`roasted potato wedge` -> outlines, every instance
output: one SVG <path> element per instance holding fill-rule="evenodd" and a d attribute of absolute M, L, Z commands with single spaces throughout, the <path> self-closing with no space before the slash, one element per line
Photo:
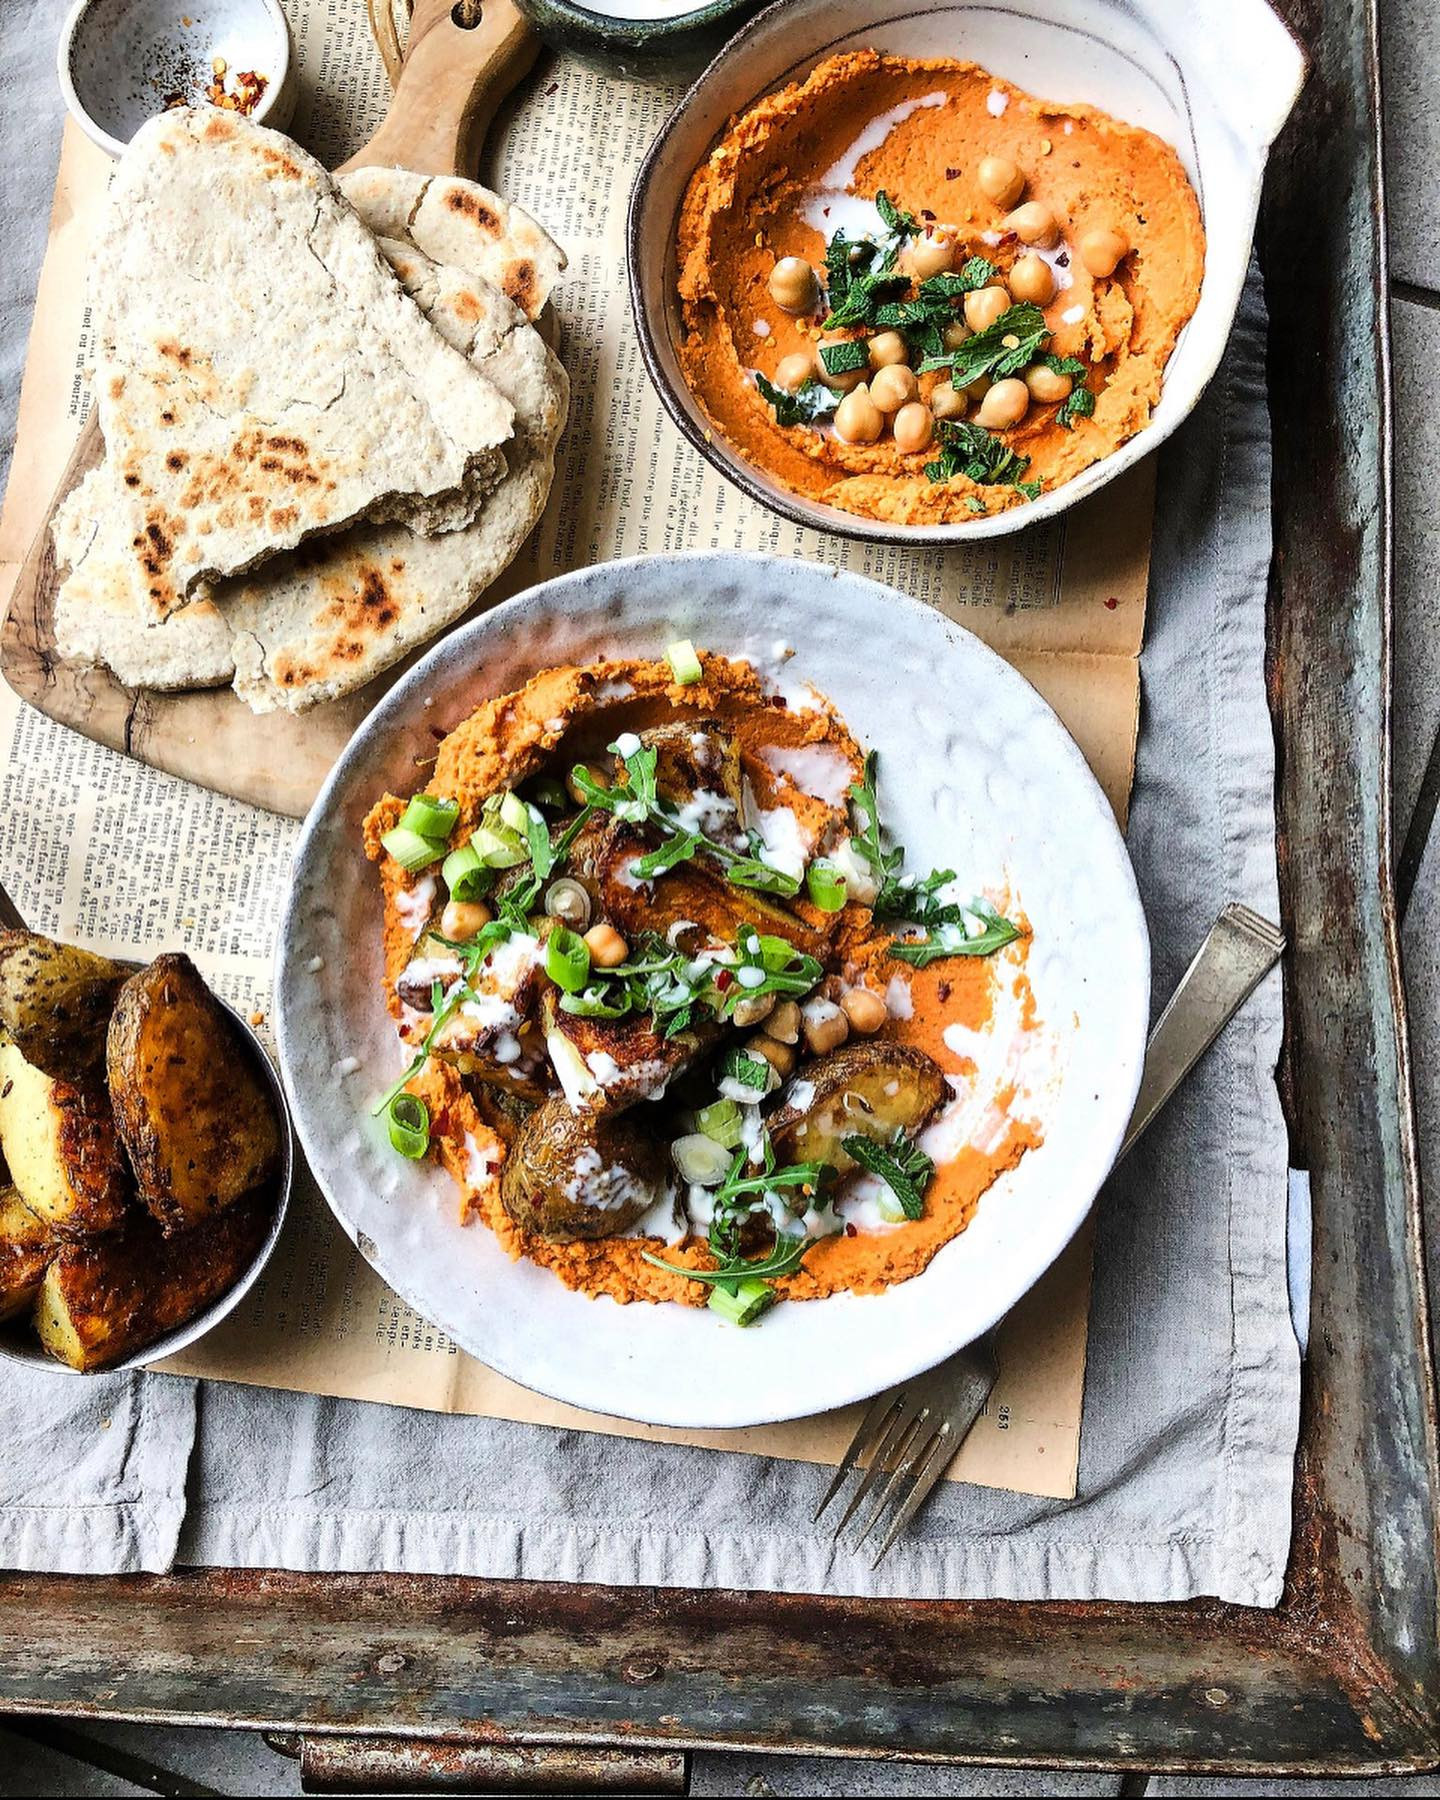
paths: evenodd
<path fill-rule="evenodd" d="M 5 1186 L 0 1174 L 0 1321 L 9 1320 L 29 1312 L 40 1289 L 47 1266 L 57 1252 L 57 1243 L 47 1226 L 23 1204 L 14 1188 Z"/>
<path fill-rule="evenodd" d="M 655 1099 L 719 1037 L 719 1029 L 707 1024 L 667 1040 L 656 1032 L 651 1014 L 635 1014 L 619 1019 L 584 1018 L 563 1010 L 558 990 L 548 985 L 541 999 L 541 1022 L 550 1063 L 572 1110 L 616 1113 L 643 1100 Z"/>
<path fill-rule="evenodd" d="M 58 943 L 28 931 L 0 929 L 0 1028 L 16 1045 L 27 1062 L 42 1073 L 58 1080 L 83 1083 L 103 1069 L 106 1031 L 118 991 L 132 970 L 87 950 Z"/>
<path fill-rule="evenodd" d="M 75 1236 L 111 1230 L 121 1222 L 134 1192 L 103 1083 L 76 1085 L 47 1076 L 28 1062 L 15 1043 L 0 1038 L 0 1146 L 23 1204 L 60 1235 Z"/>
<path fill-rule="evenodd" d="M 130 1158 L 142 1200 L 166 1230 L 200 1222 L 260 1186 L 276 1170 L 281 1138 L 271 1091 L 253 1064 L 252 1051 L 186 956 L 167 953 L 124 983 L 111 1020 L 107 1046 L 107 1074 L 119 1133 Z"/>
<path fill-rule="evenodd" d="M 844 1137 L 858 1134 L 885 1143 L 900 1129 L 911 1136 L 926 1123 L 946 1092 L 941 1068 L 926 1053 L 909 1046 L 874 1041 L 846 1046 L 800 1069 L 782 1095 L 780 1107 L 769 1119 L 770 1138 L 780 1162 L 827 1162 L 843 1175 L 857 1166 L 841 1146 Z"/>
<path fill-rule="evenodd" d="M 714 719 L 705 719 L 690 723 L 681 721 L 639 732 L 641 743 L 656 750 L 656 789 L 661 798 L 693 818 L 695 828 L 724 842 L 741 828 L 743 815 L 743 779 L 738 742 Z M 623 777 L 623 760 L 618 762 L 617 774 Z"/>
<path fill-rule="evenodd" d="M 525 1229 L 554 1242 L 593 1240 L 625 1232 L 664 1197 L 668 1183 L 667 1160 L 660 1147 L 628 1120 L 606 1115 L 575 1115 L 562 1097 L 556 1097 L 535 1110 L 523 1124 L 508 1152 L 501 1175 L 501 1198 L 512 1219 Z"/>
<path fill-rule="evenodd" d="M 264 1240 L 274 1211 L 268 1197 L 255 1195 L 190 1228 L 166 1236 L 148 1214 L 138 1208 L 121 1232 L 62 1247 L 46 1271 L 36 1305 L 35 1326 L 45 1349 L 72 1368 L 84 1371 L 102 1369 L 137 1352 L 173 1331 L 210 1306 L 246 1272 Z"/>

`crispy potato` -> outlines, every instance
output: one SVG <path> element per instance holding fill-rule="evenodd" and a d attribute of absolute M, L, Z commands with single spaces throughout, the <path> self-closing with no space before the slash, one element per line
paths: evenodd
<path fill-rule="evenodd" d="M 264 1183 L 275 1172 L 281 1139 L 271 1091 L 254 1065 L 252 1051 L 185 955 L 163 955 L 124 984 L 112 1016 L 107 1043 L 107 1073 L 118 1129 L 134 1170 L 141 1198 L 165 1230 L 204 1220 Z"/>
<path fill-rule="evenodd" d="M 697 827 L 708 835 L 722 838 L 740 827 L 743 808 L 743 779 L 738 742 L 714 719 L 691 722 L 679 721 L 638 733 L 641 743 L 656 750 L 656 792 L 678 810 L 692 808 L 700 796 L 716 796 L 720 804 L 700 806 Z M 623 759 L 617 759 L 617 778 L 624 778 Z"/>
<path fill-rule="evenodd" d="M 14 1188 L 5 1186 L 0 1178 L 0 1322 L 29 1312 L 39 1291 L 46 1268 L 57 1252 L 57 1243 L 47 1226 L 23 1204 Z"/>
<path fill-rule="evenodd" d="M 46 1271 L 36 1306 L 35 1327 L 46 1350 L 71 1367 L 83 1371 L 98 1370 L 132 1355 L 170 1333 L 210 1306 L 246 1272 L 264 1240 L 274 1211 L 268 1197 L 256 1195 L 192 1227 L 166 1236 L 146 1212 L 137 1209 L 121 1232 L 63 1246 Z"/>
<path fill-rule="evenodd" d="M 844 1137 L 859 1134 L 880 1142 L 889 1141 L 899 1129 L 911 1136 L 922 1127 L 942 1100 L 946 1087 L 941 1069 L 927 1054 L 909 1046 L 873 1041 L 844 1047 L 802 1068 L 792 1080 L 769 1124 L 772 1145 L 780 1162 L 827 1162 L 843 1175 L 858 1166 L 840 1145 Z"/>
<path fill-rule="evenodd" d="M 522 1126 L 507 1155 L 501 1175 L 501 1198 L 511 1218 L 525 1229 L 554 1242 L 599 1239 L 626 1231 L 663 1198 L 669 1181 L 664 1152 L 626 1119 L 572 1113 L 563 1098 L 556 1097 L 535 1110 Z"/>
<path fill-rule="evenodd" d="M 16 1189 L 25 1205 L 60 1235 L 74 1236 L 113 1229 L 122 1221 L 133 1192 L 108 1097 L 100 1084 L 78 1086 L 47 1076 L 27 1062 L 16 1044 L 0 1038 L 0 1143 Z"/>
<path fill-rule="evenodd" d="M 43 1074 L 68 1082 L 84 1082 L 103 1067 L 106 1030 L 118 990 L 132 970 L 82 948 L 60 944 L 28 931 L 0 930 L 0 1028 L 18 1047 L 27 1062 Z"/>
<path fill-rule="evenodd" d="M 466 1084 L 483 1124 L 490 1128 L 508 1149 L 535 1108 L 536 1100 L 528 1095 L 482 1077 Z"/>
<path fill-rule="evenodd" d="M 719 1037 L 719 1029 L 707 1023 L 668 1040 L 656 1032 L 651 1014 L 633 1014 L 620 1019 L 584 1018 L 563 1010 L 558 989 L 548 985 L 541 999 L 541 1022 L 550 1061 L 572 1110 L 617 1113 L 642 1100 L 655 1099 Z"/>

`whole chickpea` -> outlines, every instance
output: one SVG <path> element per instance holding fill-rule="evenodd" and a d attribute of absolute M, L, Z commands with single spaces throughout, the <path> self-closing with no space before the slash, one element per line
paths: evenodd
<path fill-rule="evenodd" d="M 870 339 L 868 346 L 870 365 L 872 369 L 879 370 L 887 367 L 908 363 L 909 348 L 902 334 L 895 330 L 885 330 Z"/>
<path fill-rule="evenodd" d="M 746 1045 L 746 1049 L 763 1057 L 783 1080 L 794 1071 L 798 1057 L 797 1048 L 776 1040 L 765 1033 L 759 1033 L 749 1039 Z"/>
<path fill-rule="evenodd" d="M 815 377 L 815 359 L 812 351 L 792 352 L 783 358 L 776 368 L 775 385 L 787 393 L 795 393 L 809 380 Z"/>
<path fill-rule="evenodd" d="M 957 318 L 944 327 L 942 334 L 945 348 L 952 350 L 958 348 L 973 334 L 969 325 L 961 318 Z"/>
<path fill-rule="evenodd" d="M 1032 252 L 1020 258 L 1011 269 L 1009 276 L 1009 286 L 1015 298 L 1042 307 L 1049 304 L 1057 292 L 1054 273 L 1041 256 Z"/>
<path fill-rule="evenodd" d="M 895 414 L 918 397 L 918 382 L 916 376 L 906 365 L 897 363 L 882 367 L 869 382 L 869 392 L 872 402 L 883 414 Z"/>
<path fill-rule="evenodd" d="M 476 936 L 485 925 L 491 922 L 493 915 L 491 909 L 481 902 L 464 902 L 451 899 L 446 905 L 441 915 L 440 930 L 442 935 L 457 942 L 466 941 Z"/>
<path fill-rule="evenodd" d="M 844 397 L 837 408 L 834 421 L 836 434 L 842 442 L 852 445 L 870 444 L 879 440 L 884 427 L 884 416 L 871 397 L 868 386 L 863 383 Z"/>
<path fill-rule="evenodd" d="M 1130 249 L 1129 239 L 1122 233 L 1112 228 L 1098 228 L 1087 231 L 1080 239 L 1078 247 L 1081 260 L 1088 273 L 1095 278 L 1104 278 L 1111 275 Z"/>
<path fill-rule="evenodd" d="M 932 443 L 934 432 L 934 419 L 930 408 L 923 401 L 913 400 L 900 408 L 893 420 L 893 434 L 896 448 L 907 455 L 925 450 Z"/>
<path fill-rule="evenodd" d="M 1005 286 L 994 284 L 967 294 L 964 299 L 964 312 L 965 322 L 972 332 L 978 333 L 993 325 L 1012 303 L 1011 293 Z"/>
<path fill-rule="evenodd" d="M 826 370 L 820 352 L 826 346 L 851 341 L 842 333 L 833 333 L 822 337 L 816 342 L 813 372 L 816 378 L 833 390 L 848 394 L 860 385 L 867 377 L 865 367 L 849 370 L 842 374 L 832 374 Z"/>
<path fill-rule="evenodd" d="M 1025 176 L 1016 163 L 1009 158 L 993 156 L 981 159 L 977 169 L 977 183 L 983 195 L 998 206 L 1009 209 L 1016 205 L 1025 187 Z"/>
<path fill-rule="evenodd" d="M 814 269 L 807 260 L 794 256 L 788 256 L 776 261 L 768 280 L 768 290 L 771 297 L 782 310 L 791 315 L 805 314 L 814 310 L 818 302 L 819 286 Z"/>
<path fill-rule="evenodd" d="M 1005 228 L 1012 231 L 1024 242 L 1046 248 L 1054 247 L 1059 238 L 1059 226 L 1051 209 L 1042 202 L 1030 201 L 1010 212 L 1003 221 Z"/>
<path fill-rule="evenodd" d="M 963 386 L 963 392 L 967 399 L 976 402 L 983 400 L 993 384 L 992 379 L 988 374 L 983 374 Z"/>
<path fill-rule="evenodd" d="M 929 404 L 934 417 L 939 420 L 951 420 L 963 418 L 968 408 L 968 401 L 964 392 L 956 389 L 950 381 L 936 385 L 930 396 Z"/>
<path fill-rule="evenodd" d="M 993 384 L 982 401 L 976 415 L 976 423 L 987 429 L 1006 429 L 1019 425 L 1029 408 L 1030 394 L 1025 382 L 1017 378 L 1007 378 Z"/>
<path fill-rule="evenodd" d="M 590 928 L 584 935 L 583 940 L 588 948 L 594 965 L 601 968 L 617 967 L 624 963 L 629 953 L 629 947 L 626 939 L 610 925 L 602 922 Z"/>
<path fill-rule="evenodd" d="M 1023 371 L 1023 379 L 1032 399 L 1039 404 L 1054 404 L 1068 399 L 1073 387 L 1070 376 L 1060 375 L 1042 363 L 1035 363 Z"/>
<path fill-rule="evenodd" d="M 888 1018 L 888 1008 L 883 997 L 867 987 L 857 987 L 846 990 L 839 1002 L 852 1030 L 863 1035 L 870 1035 L 879 1030 Z"/>
<path fill-rule="evenodd" d="M 928 232 L 910 245 L 904 259 L 905 265 L 914 277 L 921 280 L 953 269 L 957 244 L 951 236 Z"/>

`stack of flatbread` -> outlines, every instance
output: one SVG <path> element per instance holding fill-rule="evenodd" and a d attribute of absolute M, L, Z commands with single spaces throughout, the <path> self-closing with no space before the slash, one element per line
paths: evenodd
<path fill-rule="evenodd" d="M 171 690 L 232 685 L 254 711 L 297 710 L 350 692 L 461 617 L 510 562 L 544 509 L 569 402 L 566 373 L 535 326 L 566 259 L 535 221 L 474 182 L 369 168 L 336 180 L 287 138 L 227 112 L 181 108 L 151 122 L 135 138 L 118 167 L 92 276 L 96 394 L 106 456 L 67 497 L 53 523 L 57 557 L 70 569 L 56 600 L 55 635 L 62 657 L 107 665 L 127 687 Z"/>

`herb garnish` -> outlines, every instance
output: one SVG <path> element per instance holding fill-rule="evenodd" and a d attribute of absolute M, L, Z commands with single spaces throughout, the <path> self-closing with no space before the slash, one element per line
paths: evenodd
<path fill-rule="evenodd" d="M 1001 915 L 986 901 L 977 898 L 966 910 L 978 921 L 985 921 L 984 927 L 976 936 L 970 936 L 960 922 L 945 922 L 928 939 L 892 942 L 890 956 L 922 969 L 937 960 L 954 956 L 989 956 L 1020 937 L 1019 927 Z"/>
<path fill-rule="evenodd" d="M 1013 450 L 997 436 L 982 427 L 967 421 L 946 420 L 939 422 L 940 450 L 938 456 L 923 467 L 931 482 L 946 482 L 959 473 L 980 485 L 1009 485 L 1033 500 L 1040 490 L 1040 484 L 1023 482 L 1023 477 L 1030 464 L 1029 456 Z"/>
<path fill-rule="evenodd" d="M 949 369 L 955 386 L 965 386 L 987 374 L 996 380 L 1014 376 L 1038 358 L 1051 337 L 1040 308 L 1026 301 L 1010 306 L 991 326 L 970 336 L 954 349 L 941 348 L 938 354 L 927 354 L 916 372 L 921 374 L 933 369 Z"/>
<path fill-rule="evenodd" d="M 794 949 L 786 940 L 746 929 L 735 945 L 724 952 L 689 956 L 654 934 L 643 934 L 624 963 L 611 970 L 591 969 L 591 979 L 580 993 L 562 995 L 560 1008 L 577 1016 L 614 1019 L 649 1011 L 665 1039 L 689 1030 L 699 1016 L 727 1020 L 744 1000 L 768 996 L 799 997 L 809 993 L 824 973 L 819 961 Z M 746 1072 L 737 1077 L 756 1087 L 762 1086 L 767 1065 L 750 1060 L 760 1077 L 752 1080 Z M 741 970 L 755 970 L 748 982 L 740 979 Z"/>
<path fill-rule="evenodd" d="M 1095 411 L 1096 397 L 1092 390 L 1082 385 L 1074 388 L 1069 396 L 1061 404 L 1056 415 L 1056 422 L 1065 429 L 1072 430 L 1074 418 L 1091 417 Z"/>
<path fill-rule="evenodd" d="M 756 370 L 754 376 L 758 391 L 774 411 L 777 424 L 784 427 L 813 423 L 834 413 L 842 395 L 815 379 L 809 379 L 793 394 L 786 393 Z"/>
<path fill-rule="evenodd" d="M 843 230 L 835 232 L 826 250 L 827 294 L 830 311 L 825 323 L 827 329 L 874 324 L 878 307 L 910 287 L 911 277 L 896 267 L 901 249 L 920 228 L 914 216 L 894 206 L 883 189 L 876 193 L 875 206 L 890 235 L 879 245 L 869 239 L 849 239 Z"/>
<path fill-rule="evenodd" d="M 888 1146 L 859 1134 L 844 1137 L 840 1144 L 850 1157 L 871 1173 L 883 1179 L 890 1188 L 906 1218 L 912 1220 L 922 1217 L 924 1209 L 924 1191 L 934 1174 L 935 1165 L 928 1155 L 905 1137 L 903 1130 L 898 1129 Z"/>

